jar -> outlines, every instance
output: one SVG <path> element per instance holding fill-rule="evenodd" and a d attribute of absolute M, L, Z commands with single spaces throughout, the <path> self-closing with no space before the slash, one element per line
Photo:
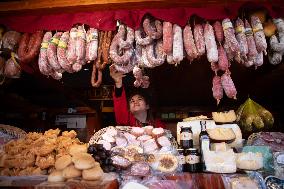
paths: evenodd
<path fill-rule="evenodd" d="M 185 159 L 186 163 L 186 170 L 187 172 L 191 172 L 192 173 L 197 172 L 199 171 L 200 157 L 198 153 L 198 150 L 195 148 L 190 148 L 186 150 L 186 155 Z"/>
<path fill-rule="evenodd" d="M 182 171 L 185 172 L 186 172 L 185 165 L 186 165 L 185 158 L 185 153 L 184 155 L 185 150 L 183 149 L 177 149 L 178 153 L 178 158 L 179 164 L 182 168 Z"/>
<path fill-rule="evenodd" d="M 193 136 L 192 132 L 191 127 L 183 127 L 181 128 L 180 137 L 180 144 L 181 148 L 185 149 L 192 148 L 193 146 Z"/>

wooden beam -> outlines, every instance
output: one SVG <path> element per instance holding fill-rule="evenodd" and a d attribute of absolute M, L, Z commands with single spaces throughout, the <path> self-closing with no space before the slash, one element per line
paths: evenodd
<path fill-rule="evenodd" d="M 179 0 L 171 1 L 173 0 L 72 0 L 74 1 L 66 0 L 24 0 L 20 1 L 4 2 L 0 3 L 0 15 L 11 14 L 29 14 L 33 14 L 37 13 L 42 14 L 66 12 L 94 11 L 99 10 L 107 10 L 130 9 L 153 8 L 159 8 L 182 7 L 202 7 L 212 5 L 216 5 L 220 6 L 224 5 L 228 5 L 228 6 L 232 3 L 243 2 L 247 2 L 247 0 L 197 0 L 189 0 L 185 1 Z M 272 1 L 266 0 L 252 0 L 255 2 L 270 2 Z M 281 0 L 273 0 L 273 2 L 281 2 Z"/>

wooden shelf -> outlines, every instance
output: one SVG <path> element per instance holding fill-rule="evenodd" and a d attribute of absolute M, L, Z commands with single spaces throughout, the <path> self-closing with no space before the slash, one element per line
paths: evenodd
<path fill-rule="evenodd" d="M 41 14 L 58 13 L 77 12 L 84 11 L 107 10 L 131 9 L 152 8 L 161 8 L 184 7 L 203 7 L 211 5 L 228 6 L 232 3 L 247 2 L 247 0 L 190 0 L 186 1 L 178 0 L 174 1 L 170 0 L 95 0 L 82 0 L 78 1 L 62 0 L 20 0 L 22 1 L 0 2 L 0 15 L 12 14 L 17 13 L 17 15 L 22 13 L 29 14 L 34 14 L 36 13 Z M 272 2 L 277 4 L 283 4 L 281 0 L 275 0 L 271 1 L 267 0 L 251 0 L 254 2 Z"/>

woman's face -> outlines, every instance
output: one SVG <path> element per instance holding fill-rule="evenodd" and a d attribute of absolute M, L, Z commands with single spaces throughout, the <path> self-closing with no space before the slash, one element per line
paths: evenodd
<path fill-rule="evenodd" d="M 146 111 L 145 112 L 149 109 L 149 105 L 147 104 L 146 103 L 145 99 L 141 96 L 137 94 L 137 95 L 132 96 L 132 98 L 130 100 L 129 104 L 130 112 L 135 114 L 136 113 L 142 112 Z"/>

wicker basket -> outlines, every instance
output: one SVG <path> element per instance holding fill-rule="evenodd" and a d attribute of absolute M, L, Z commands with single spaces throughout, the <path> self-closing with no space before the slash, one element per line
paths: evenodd
<path fill-rule="evenodd" d="M 23 130 L 17 127 L 12 126 L 8 125 L 0 124 L 0 132 L 13 136 L 15 138 L 23 138 L 25 137 L 27 133 Z"/>
<path fill-rule="evenodd" d="M 111 126 L 101 129 L 94 134 L 91 138 L 89 142 L 89 145 L 97 143 L 101 138 L 101 136 L 108 130 L 106 129 L 113 128 L 121 132 L 130 132 L 132 127 L 130 126 L 119 126 L 113 127 L 115 126 Z M 176 149 L 178 148 L 178 144 L 175 139 L 172 135 L 170 131 L 165 129 L 165 133 L 168 138 L 170 139 L 172 146 L 176 148 Z"/>

